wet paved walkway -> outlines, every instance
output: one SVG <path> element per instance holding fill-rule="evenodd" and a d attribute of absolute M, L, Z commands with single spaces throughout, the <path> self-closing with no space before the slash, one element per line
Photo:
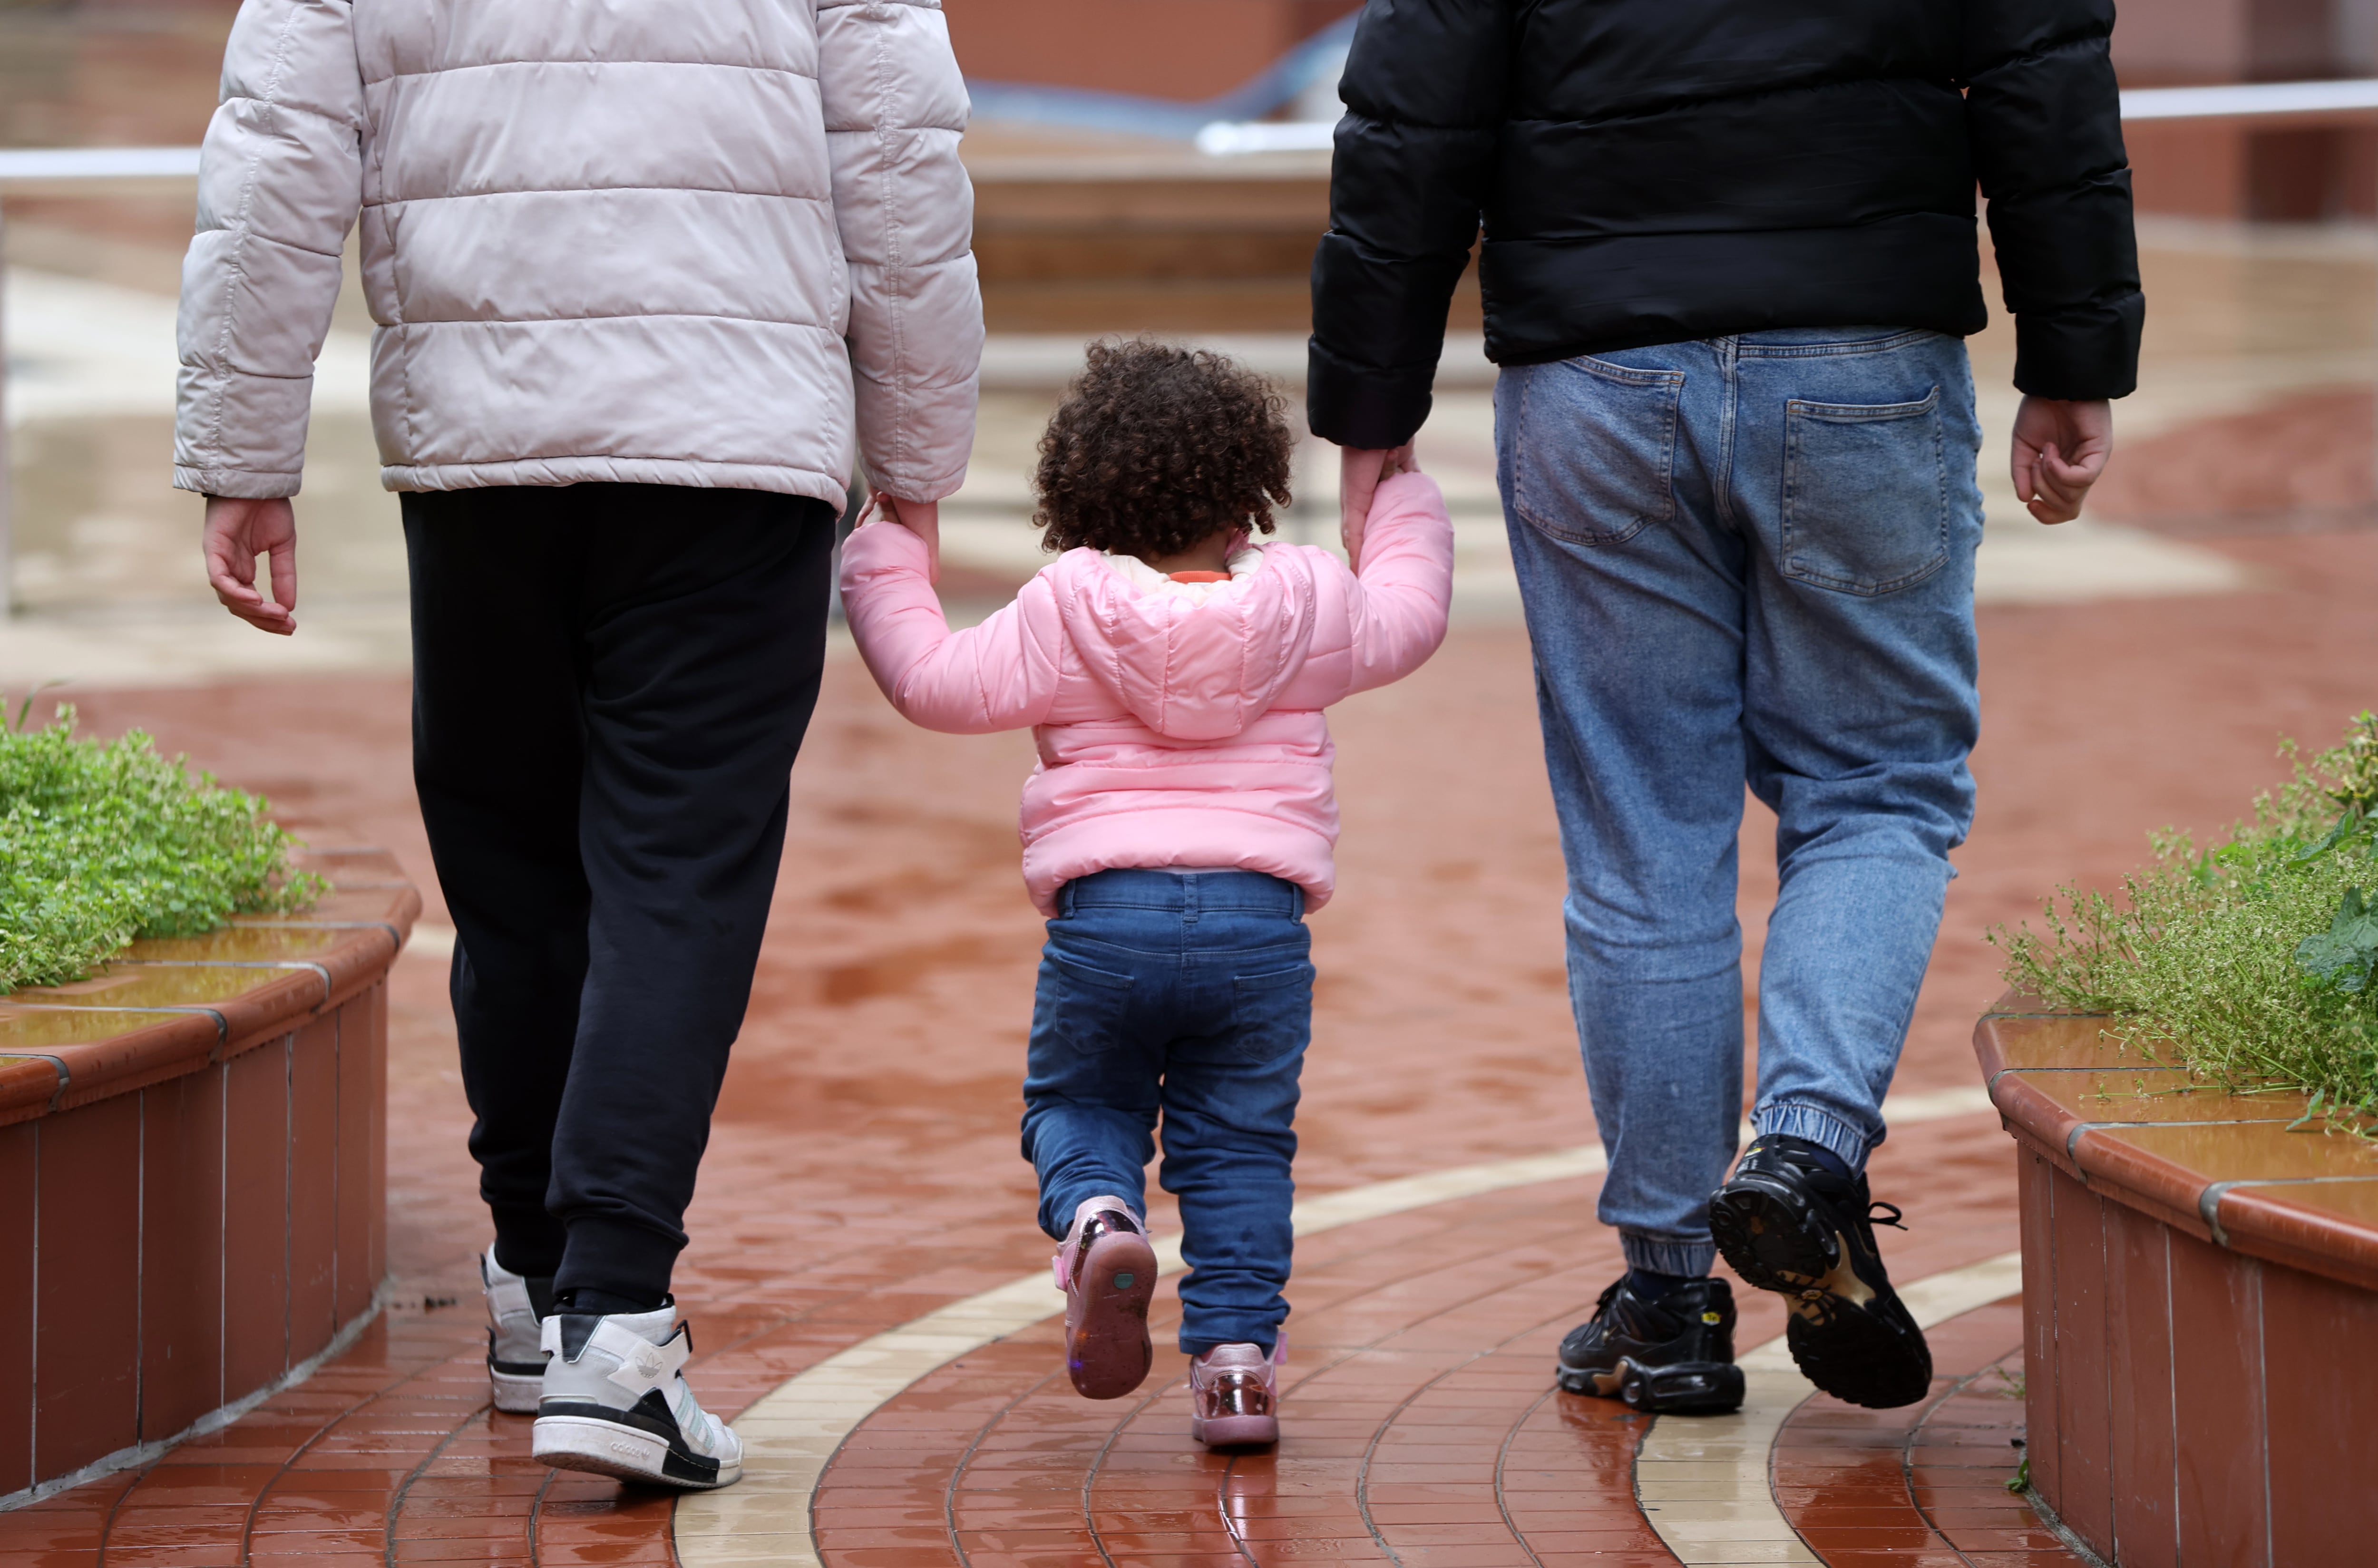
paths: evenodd
<path fill-rule="evenodd" d="M 1820 1396 L 1787 1412 L 1763 1452 L 1670 1462 L 1679 1446 L 1723 1439 L 1549 1391 L 1550 1349 L 1620 1266 L 1580 1173 L 1367 1212 L 1300 1247 L 1285 1441 L 1276 1455 L 1208 1456 L 1187 1442 L 1178 1357 L 1165 1350 L 1141 1398 L 1091 1406 L 1065 1391 L 1045 1319 L 955 1356 L 854 1412 L 829 1458 L 804 1460 L 791 1424 L 767 1425 L 777 1474 L 810 1489 L 816 1558 L 835 1568 L 1199 1565 L 1329 1558 L 1436 1568 L 1770 1562 L 2012 1564 L 2067 1562 L 2003 1483 L 2017 1463 L 2019 1325 L 2011 1304 L 1974 1299 L 1941 1323 L 1935 1399 L 1904 1413 L 1856 1413 Z M 904 728 L 849 661 L 837 662 L 796 784 L 795 825 L 752 1014 L 730 1073 L 680 1279 L 706 1399 L 734 1412 L 853 1347 L 1046 1268 L 1013 1129 L 1038 928 L 1016 883 L 1012 814 L 1027 741 L 928 736 Z M 2012 1152 L 1994 1118 L 1937 1097 L 1975 1085 L 1966 1032 L 1997 987 L 1978 934 L 2062 879 L 2104 882 L 2139 858 L 2150 826 L 2216 828 L 2273 775 L 2275 736 L 2334 736 L 2378 666 L 2378 533 L 2213 540 L 2262 586 L 2247 594 L 1988 611 L 1983 805 L 1898 1090 L 1941 1114 L 1905 1124 L 1875 1159 L 1877 1191 L 1905 1206 L 1913 1231 L 1890 1242 L 1898 1277 L 1959 1276 L 2015 1245 Z M 634 1563 L 795 1561 L 760 1486 L 690 1509 L 530 1463 L 526 1422 L 486 1408 L 472 1255 L 481 1243 L 439 963 L 424 950 L 400 960 L 391 1005 L 391 1306 L 342 1358 L 224 1430 L 188 1441 L 155 1463 L 0 1516 L 0 1562 L 67 1568 L 97 1563 Z M 1400 1179 L 1591 1144 L 1559 966 L 1557 852 L 1537 754 L 1525 643 L 1513 630 L 1470 628 L 1414 680 L 1350 703 L 1337 717 L 1347 825 L 1340 902 L 1315 922 L 1321 985 L 1303 1131 L 1302 1191 L 1325 1203 Z M 320 840 L 388 844 L 437 898 L 405 784 L 405 685 L 381 677 L 83 695 L 91 729 L 149 725 L 165 744 L 275 799 Z M 1747 912 L 1771 893 L 1772 861 L 1757 818 L 1745 838 Z M 1780 1331 L 1778 1309 L 1747 1302 L 1746 1348 Z M 1663 1467 L 1639 1497 L 1647 1437 Z"/>

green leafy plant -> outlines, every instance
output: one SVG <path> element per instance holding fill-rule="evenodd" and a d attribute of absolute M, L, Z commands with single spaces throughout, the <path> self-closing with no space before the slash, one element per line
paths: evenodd
<path fill-rule="evenodd" d="M 2348 995 L 2369 991 L 2378 968 L 2378 903 L 2369 902 L 2360 888 L 2348 887 L 2329 929 L 2306 938 L 2295 949 L 2296 963 L 2309 975 Z"/>
<path fill-rule="evenodd" d="M 1989 938 L 2007 954 L 2006 979 L 2052 1006 L 2111 1015 L 2108 1032 L 2147 1059 L 2184 1067 L 2230 1090 L 2284 1087 L 2312 1092 L 2314 1114 L 2358 1131 L 2378 1127 L 2378 715 L 2365 711 L 2353 721 L 2341 745 L 2296 764 L 2291 781 L 2262 796 L 2223 843 L 2201 852 L 2186 835 L 2168 832 L 2154 836 L 2155 864 L 2126 878 L 2117 896 L 2061 889 L 2044 909 L 2044 931 L 1995 929 Z"/>
<path fill-rule="evenodd" d="M 290 871 L 287 856 L 294 841 L 266 816 L 266 801 L 220 785 L 208 774 L 189 778 L 182 760 L 161 757 L 148 736 L 137 731 L 105 743 L 75 739 L 70 706 L 42 729 L 27 727 L 32 700 L 27 699 L 12 721 L 0 705 L 0 991 L 83 979 L 137 936 L 193 936 L 218 928 L 233 914 L 293 911 L 311 904 L 327 885 L 310 873 Z"/>

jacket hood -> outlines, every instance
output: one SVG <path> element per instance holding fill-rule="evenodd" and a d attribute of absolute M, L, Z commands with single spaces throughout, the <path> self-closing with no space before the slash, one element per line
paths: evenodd
<path fill-rule="evenodd" d="M 1262 568 L 1199 596 L 1145 592 L 1091 549 L 1072 550 L 1056 564 L 1063 591 L 1058 595 L 1068 636 L 1092 680 L 1111 691 L 1135 717 L 1160 736 L 1189 743 L 1234 737 L 1262 715 L 1305 663 L 1315 628 L 1315 593 L 1312 569 L 1294 546 L 1264 547 Z"/>

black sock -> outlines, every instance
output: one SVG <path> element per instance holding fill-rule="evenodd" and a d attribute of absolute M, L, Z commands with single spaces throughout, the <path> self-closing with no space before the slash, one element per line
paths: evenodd
<path fill-rule="evenodd" d="M 1829 1148 L 1811 1141 L 1804 1141 L 1804 1146 L 1808 1154 L 1818 1161 L 1827 1172 L 1846 1182 L 1855 1181 L 1856 1174 L 1843 1157 Z"/>
<path fill-rule="evenodd" d="M 1629 1289 L 1639 1299 L 1656 1302 L 1678 1287 L 1694 1283 L 1702 1276 L 1664 1274 L 1639 1268 L 1630 1268 L 1628 1273 Z"/>
<path fill-rule="evenodd" d="M 655 1311 L 669 1304 L 671 1298 L 664 1296 L 656 1299 L 625 1295 L 590 1287 L 579 1287 L 559 1295 L 554 1302 L 557 1312 L 579 1315 L 640 1314 Z"/>

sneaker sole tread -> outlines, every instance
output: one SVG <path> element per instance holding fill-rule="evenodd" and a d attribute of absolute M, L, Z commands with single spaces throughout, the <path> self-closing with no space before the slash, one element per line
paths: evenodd
<path fill-rule="evenodd" d="M 1616 1400 L 1649 1414 L 1707 1415 L 1731 1414 L 1741 1406 L 1747 1392 L 1742 1370 L 1732 1362 L 1682 1362 L 1649 1367 L 1624 1357 L 1615 1368 L 1604 1370 L 1559 1365 L 1555 1380 L 1565 1393 Z"/>
<path fill-rule="evenodd" d="M 1712 1239 L 1726 1263 L 1749 1287 L 1786 1296 L 1792 1311 L 1785 1340 L 1797 1368 L 1820 1389 L 1836 1398 L 1866 1408 L 1895 1408 L 1920 1401 L 1930 1387 L 1932 1360 L 1923 1333 L 1889 1285 L 1862 1303 L 1832 1289 L 1808 1296 L 1847 1269 L 1844 1239 L 1831 1232 L 1806 1200 L 1783 1183 L 1753 1178 L 1734 1180 L 1712 1199 L 1709 1212 Z"/>
<path fill-rule="evenodd" d="M 697 1478 L 671 1467 L 674 1457 L 667 1441 L 630 1426 L 581 1416 L 541 1417 L 534 1426 L 532 1456 L 546 1466 L 609 1476 L 623 1480 L 681 1490 L 709 1490 L 731 1485 L 742 1476 L 740 1463 L 721 1466 L 715 1479 Z"/>
<path fill-rule="evenodd" d="M 489 1372 L 491 1400 L 496 1409 L 508 1414 L 535 1414 L 540 1407 L 543 1387 L 542 1372 L 533 1375 L 506 1373 L 490 1366 Z"/>

